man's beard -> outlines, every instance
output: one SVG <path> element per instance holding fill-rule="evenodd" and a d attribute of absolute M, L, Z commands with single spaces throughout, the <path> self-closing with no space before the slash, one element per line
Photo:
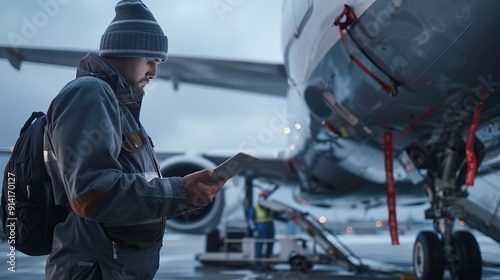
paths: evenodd
<path fill-rule="evenodd" d="M 133 86 L 133 91 L 134 95 L 145 95 L 145 92 L 144 87 L 139 86 L 135 86 L 134 88 Z"/>
<path fill-rule="evenodd" d="M 143 79 L 133 86 L 133 91 L 134 95 L 138 94 L 143 95 L 145 95 L 145 89 L 144 91 L 145 85 L 147 85 L 149 82 L 149 80 L 145 79 Z"/>

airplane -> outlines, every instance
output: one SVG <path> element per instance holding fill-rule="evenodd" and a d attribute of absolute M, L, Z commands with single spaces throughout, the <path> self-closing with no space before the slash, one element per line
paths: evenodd
<path fill-rule="evenodd" d="M 297 200 L 305 204 L 326 207 L 369 208 L 388 205 L 390 222 L 395 223 L 395 205 L 408 206 L 430 203 L 431 207 L 425 211 L 426 218 L 433 220 L 434 230 L 420 232 L 415 241 L 413 257 L 415 275 L 420 279 L 441 279 L 446 269 L 455 279 L 477 279 L 481 278 L 482 262 L 479 246 L 474 236 L 466 231 L 453 231 L 454 220 L 461 219 L 467 223 L 467 209 L 461 202 L 467 196 L 476 176 L 493 172 L 498 168 L 500 121 L 496 113 L 500 105 L 500 98 L 494 94 L 500 87 L 498 66 L 500 41 L 493 37 L 500 24 L 496 15 L 500 8 L 500 1 L 436 1 L 372 0 L 368 1 L 284 0 L 282 11 L 282 43 L 284 63 L 278 64 L 173 56 L 159 66 L 158 78 L 171 80 L 174 88 L 185 83 L 242 90 L 286 98 L 289 122 L 289 145 L 285 151 L 259 160 L 243 172 L 246 187 L 251 186 L 255 180 L 264 179 L 296 186 L 293 191 Z M 87 51 L 41 49 L 1 46 L 0 55 L 18 69 L 24 61 L 75 67 Z M 214 167 L 230 155 L 212 154 L 190 155 L 157 151 L 163 176 L 183 175 L 202 168 Z M 191 216 L 175 219 L 169 225 L 172 229 L 187 232 L 204 232 L 216 226 L 221 218 L 224 205 L 224 196 L 218 196 L 211 205 Z M 393 244 L 397 244 L 396 226 L 390 230 Z"/>

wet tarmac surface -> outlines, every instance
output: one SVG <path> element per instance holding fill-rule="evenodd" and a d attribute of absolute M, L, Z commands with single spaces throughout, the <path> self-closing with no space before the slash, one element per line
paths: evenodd
<path fill-rule="evenodd" d="M 289 264 L 279 264 L 274 266 L 275 271 L 263 272 L 253 270 L 248 267 L 232 267 L 206 266 L 196 261 L 195 254 L 203 253 L 205 246 L 205 237 L 201 235 L 187 235 L 172 233 L 166 233 L 164 240 L 164 246 L 161 252 L 160 268 L 157 273 L 155 279 L 205 279 L 210 280 L 241 279 L 269 279 L 292 280 L 337 279 L 401 279 L 400 272 L 386 273 L 366 273 L 356 274 L 352 272 L 348 272 L 339 266 L 328 264 L 319 264 L 315 265 L 312 272 L 308 274 L 297 272 L 291 272 Z M 416 233 L 400 236 L 400 246 L 390 246 L 390 235 L 340 235 L 341 240 L 357 255 L 362 258 L 363 263 L 371 265 L 382 265 L 386 268 L 393 267 L 411 273 L 412 269 L 412 250 Z M 44 268 L 46 256 L 38 257 L 33 257 L 17 252 L 15 272 L 8 271 L 8 243 L 0 243 L 0 279 L 20 279 L 24 280 L 39 279 L 44 279 Z M 483 269 L 483 279 L 500 279 L 500 245 L 488 237 L 476 234 L 482 252 L 484 264 Z"/>

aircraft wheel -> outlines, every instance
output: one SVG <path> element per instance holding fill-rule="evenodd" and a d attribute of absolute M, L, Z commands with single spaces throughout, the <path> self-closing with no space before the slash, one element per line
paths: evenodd
<path fill-rule="evenodd" d="M 456 231 L 452 237 L 452 241 L 454 260 L 450 265 L 450 272 L 454 279 L 481 279 L 482 273 L 482 259 L 480 249 L 475 237 L 470 232 L 464 231 Z"/>
<path fill-rule="evenodd" d="M 414 271 L 418 279 L 442 279 L 444 270 L 444 260 L 443 247 L 441 241 L 435 233 L 430 231 L 422 231 L 417 235 L 413 250 L 413 257 Z"/>
<path fill-rule="evenodd" d="M 291 270 L 294 272 L 310 273 L 311 272 L 314 265 L 312 261 L 307 258 L 303 256 L 297 255 L 298 256 L 291 257 L 289 261 L 289 262 L 291 266 Z"/>

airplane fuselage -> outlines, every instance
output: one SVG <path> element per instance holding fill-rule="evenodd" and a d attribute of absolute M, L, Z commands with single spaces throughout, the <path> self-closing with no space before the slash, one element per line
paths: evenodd
<path fill-rule="evenodd" d="M 289 82 L 288 102 L 289 114 L 295 118 L 290 127 L 290 153 L 300 177 L 302 189 L 313 193 L 327 190 L 340 198 L 353 193 L 361 195 L 371 194 L 372 200 L 365 204 L 376 204 L 385 191 L 384 148 L 388 148 L 384 140 L 384 134 L 389 131 L 393 136 L 393 153 L 396 157 L 406 150 L 415 163 L 424 159 L 447 140 L 444 132 L 451 128 L 457 128 L 465 140 L 480 99 L 484 101 L 479 126 L 495 117 L 500 99 L 490 92 L 499 84 L 494 82 L 500 71 L 498 67 L 500 41 L 491 37 L 500 26 L 492 6 L 499 3 L 472 1 L 396 1 L 392 0 L 331 2 L 333 1 L 284 1 L 282 39 Z M 424 192 L 409 183 L 407 174 L 398 160 L 394 160 L 394 173 L 399 193 L 420 197 Z M 344 8 L 343 4 L 350 5 L 358 19 L 344 31 L 347 42 L 342 40 L 338 26 L 332 24 Z M 397 96 L 393 96 L 383 89 L 382 85 L 355 63 L 355 58 L 375 76 L 391 87 L 391 79 L 399 84 Z M 293 128 L 300 123 L 300 129 Z"/>

